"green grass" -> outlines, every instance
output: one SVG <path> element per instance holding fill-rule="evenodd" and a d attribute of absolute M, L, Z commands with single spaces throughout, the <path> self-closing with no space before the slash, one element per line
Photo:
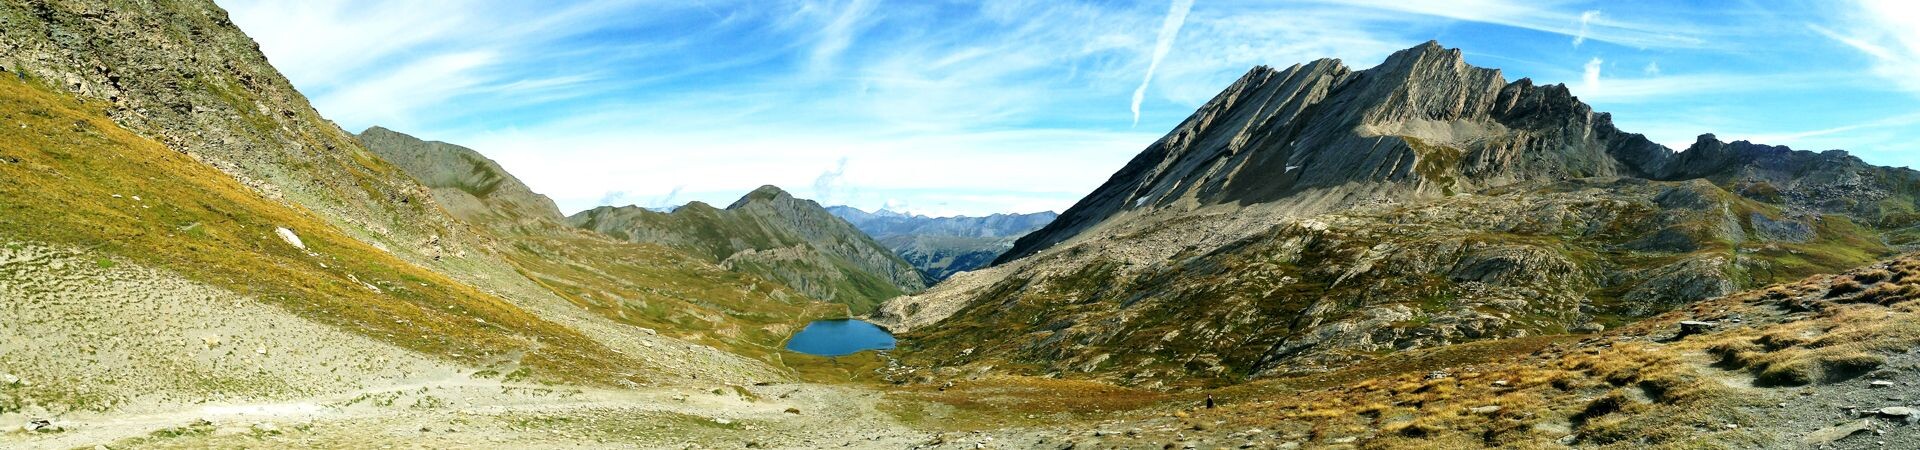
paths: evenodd
<path fill-rule="evenodd" d="M 103 104 L 86 102 L 40 85 L 0 76 L 0 174 L 0 231 L 10 238 L 87 248 L 138 264 L 165 269 L 269 303 L 308 318 L 431 355 L 472 363 L 522 350 L 527 364 L 547 379 L 599 383 L 630 379 L 631 361 L 565 327 L 544 321 L 510 304 L 403 261 L 352 238 L 306 210 L 262 198 L 224 173 L 115 125 L 102 111 Z M 273 235 L 279 226 L 296 231 L 309 248 L 302 252 Z"/>

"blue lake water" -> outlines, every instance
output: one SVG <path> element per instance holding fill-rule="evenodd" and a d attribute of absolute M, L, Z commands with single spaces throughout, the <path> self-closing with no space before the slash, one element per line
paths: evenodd
<path fill-rule="evenodd" d="M 851 319 L 813 321 L 790 338 L 786 345 L 787 349 L 801 353 L 823 356 L 841 356 L 868 350 L 889 350 L 895 348 L 896 342 L 890 333 L 875 325 L 864 321 Z"/>

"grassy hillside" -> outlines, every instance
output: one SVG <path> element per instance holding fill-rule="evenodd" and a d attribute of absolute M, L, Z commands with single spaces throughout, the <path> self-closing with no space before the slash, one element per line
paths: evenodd
<path fill-rule="evenodd" d="M 210 1 L 163 1 L 70 0 L 46 2 L 0 2 L 0 35 L 8 49 L 0 64 L 100 105 L 99 111 L 133 132 L 188 155 L 274 200 L 298 205 L 361 241 L 381 243 L 403 259 L 423 264 L 464 251 L 465 233 L 403 172 L 362 148 L 351 135 L 325 118 L 267 61 L 255 42 L 232 23 L 226 12 Z"/>
<path fill-rule="evenodd" d="M 1875 231 L 1839 214 L 1793 216 L 1784 207 L 1742 197 L 1703 180 L 1684 182 L 1581 180 L 1527 184 L 1435 201 L 1357 209 L 1274 225 L 1268 230 L 1209 251 L 1179 250 L 1163 261 L 1128 260 L 1130 256 L 1187 229 L 1182 222 L 1069 247 L 1049 261 L 969 292 L 967 306 L 936 326 L 915 330 L 906 337 L 906 359 L 933 365 L 991 366 L 1023 373 L 1095 378 L 1148 387 L 1233 384 L 1258 377 L 1330 370 L 1398 351 L 1484 340 L 1603 330 L 1736 290 L 1855 267 L 1893 253 Z M 1200 224 L 1217 218 L 1196 216 L 1185 220 Z"/>
<path fill-rule="evenodd" d="M 57 92 L 39 81 L 7 75 L 0 82 L 0 179 L 0 232 L 8 238 L 82 247 L 154 267 L 173 270 L 193 279 L 247 295 L 304 317 L 431 355 L 476 364 L 520 353 L 535 376 L 551 380 L 602 384 L 639 380 L 629 360 L 563 326 L 541 320 L 503 301 L 403 261 L 344 234 L 310 212 L 262 198 L 232 178 L 190 157 L 121 128 L 105 116 L 105 104 Z M 278 227 L 294 231 L 307 248 L 299 250 L 275 235 Z"/>

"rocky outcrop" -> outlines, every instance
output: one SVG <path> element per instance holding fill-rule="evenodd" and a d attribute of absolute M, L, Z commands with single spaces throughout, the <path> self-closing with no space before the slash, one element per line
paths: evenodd
<path fill-rule="evenodd" d="M 828 211 L 852 224 L 890 249 L 921 272 L 927 285 L 934 285 L 957 273 L 974 270 L 989 264 L 1001 253 L 1012 247 L 1014 240 L 1051 222 L 1058 215 L 1052 212 L 1021 214 L 994 214 L 982 217 L 955 216 L 939 218 L 898 213 L 886 210 L 870 213 L 846 206 L 832 206 Z"/>
<path fill-rule="evenodd" d="M 925 289 L 920 273 L 880 244 L 810 200 L 798 199 L 774 186 L 764 186 L 749 193 L 723 210 L 696 201 L 666 214 L 634 206 L 593 208 L 567 218 L 573 225 L 634 242 L 657 243 L 706 257 L 730 268 L 780 282 L 812 297 L 848 304 L 856 314 L 864 314 L 888 298 Z"/>

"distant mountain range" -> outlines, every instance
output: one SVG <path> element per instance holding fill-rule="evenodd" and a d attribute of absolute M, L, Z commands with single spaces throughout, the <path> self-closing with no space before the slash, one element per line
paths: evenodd
<path fill-rule="evenodd" d="M 1023 214 L 994 214 L 983 217 L 933 217 L 895 212 L 883 209 L 871 213 L 848 206 L 831 206 L 827 211 L 845 220 L 875 239 L 922 272 L 926 285 L 934 285 L 956 273 L 973 270 L 988 265 L 999 255 L 1012 247 L 1014 240 L 1053 221 L 1058 215 L 1052 211 Z"/>

